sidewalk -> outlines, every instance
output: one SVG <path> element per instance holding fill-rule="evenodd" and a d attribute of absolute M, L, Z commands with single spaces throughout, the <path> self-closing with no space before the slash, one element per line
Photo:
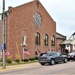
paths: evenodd
<path fill-rule="evenodd" d="M 9 71 L 13 70 L 26 68 L 30 68 L 34 66 L 37 66 L 35 65 L 39 62 L 35 62 L 35 63 L 23 64 L 18 65 L 6 66 L 6 68 L 4 70 L 1 66 L 0 69 L 0 74 L 2 72 Z"/>

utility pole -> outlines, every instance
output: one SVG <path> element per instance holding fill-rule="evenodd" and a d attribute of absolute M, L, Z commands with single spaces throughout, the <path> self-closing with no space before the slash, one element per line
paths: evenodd
<path fill-rule="evenodd" d="M 3 62 L 2 66 L 4 70 L 6 67 L 5 54 L 5 0 L 3 0 L 3 7 L 2 11 L 3 9 L 2 15 L 2 19 L 3 17 L 2 22 L 2 61 Z"/>

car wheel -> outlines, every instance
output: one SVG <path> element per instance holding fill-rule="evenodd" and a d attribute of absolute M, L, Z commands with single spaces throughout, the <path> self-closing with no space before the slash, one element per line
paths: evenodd
<path fill-rule="evenodd" d="M 45 63 L 41 63 L 41 65 L 45 65 Z"/>
<path fill-rule="evenodd" d="M 73 59 L 75 62 L 75 57 Z"/>
<path fill-rule="evenodd" d="M 53 59 L 51 59 L 50 64 L 53 65 L 55 64 L 55 60 Z"/>
<path fill-rule="evenodd" d="M 64 63 L 67 63 L 68 59 L 67 61 L 67 58 L 64 58 Z"/>

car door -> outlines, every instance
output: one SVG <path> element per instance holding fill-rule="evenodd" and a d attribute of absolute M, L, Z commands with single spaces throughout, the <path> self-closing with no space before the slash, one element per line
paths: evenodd
<path fill-rule="evenodd" d="M 63 59 L 62 55 L 61 54 L 57 52 L 56 55 L 56 60 L 57 62 L 61 62 Z"/>

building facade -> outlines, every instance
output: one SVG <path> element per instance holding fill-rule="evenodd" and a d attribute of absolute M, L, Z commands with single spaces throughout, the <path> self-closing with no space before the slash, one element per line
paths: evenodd
<path fill-rule="evenodd" d="M 2 21 L 0 19 L 0 59 L 2 56 L 2 52 L 1 48 L 2 38 Z"/>
<path fill-rule="evenodd" d="M 60 45 L 62 42 L 66 40 L 66 36 L 63 35 L 59 33 L 56 33 L 56 50 L 59 51 L 59 49 L 61 53 L 62 47 Z"/>
<path fill-rule="evenodd" d="M 35 0 L 26 4 L 21 5 L 13 8 L 14 7 L 9 7 L 8 12 L 7 10 L 5 17 L 6 15 L 5 20 L 5 38 L 6 50 L 8 50 L 10 52 L 11 56 L 12 59 L 16 59 L 18 57 L 22 59 L 25 58 L 23 59 L 35 57 L 35 52 L 38 48 L 40 52 L 45 52 L 49 50 L 49 49 L 52 50 L 56 50 L 56 23 L 48 13 L 41 3 L 40 2 L 39 0 Z M 23 54 L 23 50 L 25 50 L 23 49 L 28 50 L 28 53 L 29 51 L 31 55 L 29 56 L 25 54 L 24 56 Z"/>

